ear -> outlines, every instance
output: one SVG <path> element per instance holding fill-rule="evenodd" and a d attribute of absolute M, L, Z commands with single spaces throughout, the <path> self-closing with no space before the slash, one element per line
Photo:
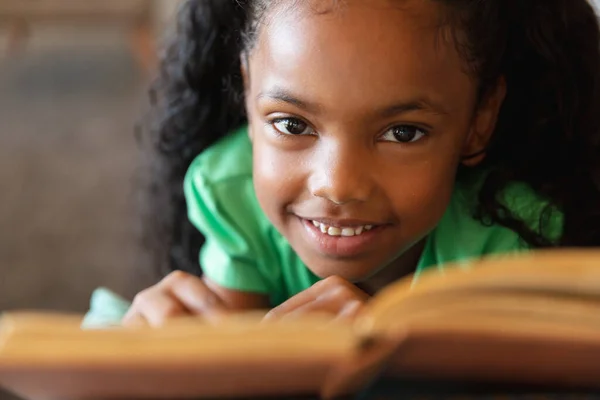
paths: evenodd
<path fill-rule="evenodd" d="M 471 130 L 465 142 L 462 155 L 462 164 L 468 167 L 473 167 L 481 163 L 485 157 L 486 150 L 488 146 L 495 128 L 500 110 L 506 96 L 506 81 L 503 75 L 501 76 L 492 90 L 486 94 L 478 108 L 471 126 Z"/>
<path fill-rule="evenodd" d="M 245 106 L 248 114 L 249 114 L 248 110 L 250 105 L 248 101 L 248 95 L 250 86 L 249 63 L 248 57 L 246 52 L 242 52 L 240 55 L 241 74 L 243 81 Z M 249 120 L 248 123 L 248 135 L 251 142 L 253 138 L 252 127 Z"/>

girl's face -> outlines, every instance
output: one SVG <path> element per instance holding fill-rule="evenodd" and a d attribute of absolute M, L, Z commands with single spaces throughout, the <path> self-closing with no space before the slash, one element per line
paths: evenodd
<path fill-rule="evenodd" d="M 289 7 L 282 5 L 268 17 L 250 54 L 248 68 L 245 72 L 247 104 L 254 155 L 254 181 L 259 202 L 268 217 L 310 269 L 320 277 L 338 275 L 355 282 L 362 281 L 399 259 L 401 255 L 429 234 L 444 214 L 450 199 L 461 156 L 480 150 L 481 141 L 492 129 L 494 115 L 476 109 L 477 84 L 469 75 L 453 44 L 439 24 L 442 17 L 440 6 L 431 0 L 359 0 L 342 2 L 327 12 L 318 12 L 319 1 L 306 0 Z"/>

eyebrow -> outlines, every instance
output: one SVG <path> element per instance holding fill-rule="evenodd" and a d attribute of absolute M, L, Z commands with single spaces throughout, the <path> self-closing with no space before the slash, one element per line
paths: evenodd
<path fill-rule="evenodd" d="M 275 87 L 265 92 L 260 92 L 257 97 L 257 100 L 267 98 L 278 102 L 282 102 L 290 104 L 309 112 L 316 112 L 320 109 L 322 109 L 321 105 L 316 103 L 312 103 L 301 99 L 293 94 L 291 92 L 279 87 Z"/>
<path fill-rule="evenodd" d="M 441 105 L 426 98 L 417 98 L 409 101 L 396 103 L 375 112 L 385 119 L 393 116 L 414 111 L 423 111 L 441 115 L 447 115 L 448 111 Z M 311 113 L 316 113 L 323 108 L 321 104 L 307 101 L 302 99 L 286 89 L 279 87 L 275 87 L 270 90 L 258 93 L 257 100 L 267 98 L 278 102 L 282 102 L 290 104 Z"/>
<path fill-rule="evenodd" d="M 395 104 L 382 110 L 381 115 L 384 117 L 391 117 L 395 115 L 401 114 L 414 111 L 422 111 L 429 112 L 435 114 L 441 115 L 445 115 L 449 114 L 447 110 L 441 105 L 428 99 L 424 98 L 419 98 L 407 102 L 403 102 Z"/>

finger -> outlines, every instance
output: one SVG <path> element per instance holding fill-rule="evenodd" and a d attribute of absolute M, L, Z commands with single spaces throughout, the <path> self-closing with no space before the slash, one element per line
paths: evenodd
<path fill-rule="evenodd" d="M 133 307 L 146 319 L 151 326 L 162 326 L 167 319 L 187 315 L 191 314 L 176 298 L 159 286 L 155 286 L 142 292 L 135 298 Z"/>
<path fill-rule="evenodd" d="M 315 300 L 333 287 L 345 286 L 346 285 L 352 285 L 342 278 L 336 276 L 332 276 L 318 282 L 309 288 L 299 293 L 277 307 L 273 308 L 265 317 L 266 320 L 279 318 L 284 315 L 288 314 L 305 305 L 306 304 L 314 302 Z"/>
<path fill-rule="evenodd" d="M 136 309 L 131 308 L 123 318 L 120 325 L 127 327 L 143 327 L 149 325 L 148 321 L 143 317 L 144 316 L 135 310 Z"/>
<path fill-rule="evenodd" d="M 307 304 L 311 303 L 318 297 L 319 291 L 314 289 L 314 284 L 312 287 L 297 294 L 278 306 L 272 309 L 266 314 L 265 318 L 266 320 L 279 318 L 284 315 L 288 314 L 301 307 Z"/>
<path fill-rule="evenodd" d="M 328 296 L 323 296 L 318 298 L 311 302 L 305 304 L 284 315 L 280 315 L 282 319 L 293 318 L 310 313 L 313 314 L 321 314 L 333 316 L 337 315 L 337 314 L 343 306 L 342 304 L 339 304 L 337 300 L 332 298 Z"/>
<path fill-rule="evenodd" d="M 363 303 L 361 300 L 343 295 L 336 294 L 340 292 L 334 291 L 319 297 L 312 302 L 303 305 L 286 315 L 282 316 L 282 318 L 293 318 L 307 313 L 316 314 L 329 315 L 335 317 L 335 319 L 352 319 L 363 308 Z"/>
<path fill-rule="evenodd" d="M 227 310 L 224 304 L 219 298 L 206 284 L 202 279 L 196 276 L 181 272 L 170 275 L 165 281 L 165 289 L 169 291 L 190 313 L 203 316 L 209 318 L 222 315 Z"/>
<path fill-rule="evenodd" d="M 288 315 L 299 309 L 301 309 L 305 306 L 310 306 L 315 299 L 313 295 L 309 293 L 302 292 L 297 295 L 291 298 L 285 302 L 267 312 L 263 320 L 269 320 L 278 319 L 286 315 Z"/>
<path fill-rule="evenodd" d="M 355 319 L 361 313 L 364 308 L 365 304 L 363 302 L 356 300 L 346 303 L 346 304 L 341 310 L 336 317 L 334 321 L 347 321 Z"/>

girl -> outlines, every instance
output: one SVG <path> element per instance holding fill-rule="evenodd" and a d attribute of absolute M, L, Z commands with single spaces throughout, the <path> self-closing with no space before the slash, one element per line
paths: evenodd
<path fill-rule="evenodd" d="M 161 165 L 152 175 L 167 185 L 155 185 L 155 216 L 168 218 L 170 264 L 179 270 L 137 296 L 130 308 L 104 292 L 96 293 L 87 322 L 112 322 L 161 324 L 169 317 L 192 314 L 209 318 L 237 310 L 274 308 L 266 315 L 270 318 L 320 311 L 339 317 L 354 317 L 372 294 L 406 274 L 480 256 L 553 246 L 588 246 L 600 244 L 600 229 L 598 174 L 600 166 L 600 75 L 599 32 L 596 17 L 587 0 L 244 0 L 189 0 L 181 9 L 176 37 L 164 56 L 162 71 L 152 95 L 159 124 L 156 130 Z M 196 261 L 202 238 L 206 238 L 200 253 L 203 278 Z M 194 230 L 190 229 L 182 212 L 184 205 Z M 177 190 L 183 182 L 185 201 Z"/>

